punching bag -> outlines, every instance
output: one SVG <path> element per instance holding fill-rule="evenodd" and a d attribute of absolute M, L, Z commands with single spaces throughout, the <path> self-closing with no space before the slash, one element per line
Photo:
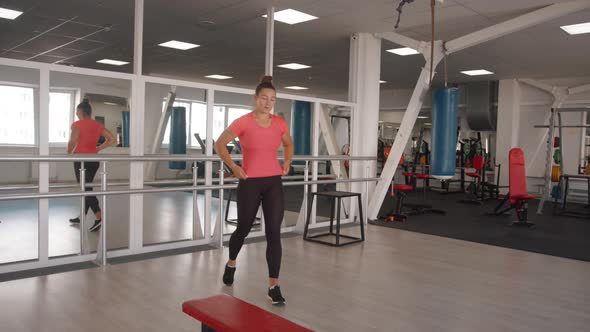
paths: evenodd
<path fill-rule="evenodd" d="M 311 151 L 311 102 L 295 101 L 293 103 L 293 110 L 292 114 L 293 128 L 292 133 L 294 148 L 294 155 L 310 155 Z M 292 164 L 297 165 L 304 165 L 306 161 L 292 161 Z"/>
<path fill-rule="evenodd" d="M 122 114 L 122 133 L 123 137 L 122 144 L 123 147 L 129 147 L 129 136 L 130 116 L 130 112 L 128 111 L 123 111 Z"/>
<path fill-rule="evenodd" d="M 183 107 L 173 107 L 171 114 L 170 125 L 171 123 L 170 132 L 170 136 L 168 149 L 170 154 L 186 154 L 187 135 L 186 130 L 186 109 Z M 186 169 L 186 161 L 169 161 L 169 169 L 180 170 Z"/>
<path fill-rule="evenodd" d="M 455 175 L 458 119 L 458 88 L 446 88 L 442 89 L 434 89 L 433 94 L 432 123 L 432 138 L 431 165 L 430 172 L 431 176 L 437 179 L 444 180 L 450 179 Z"/>

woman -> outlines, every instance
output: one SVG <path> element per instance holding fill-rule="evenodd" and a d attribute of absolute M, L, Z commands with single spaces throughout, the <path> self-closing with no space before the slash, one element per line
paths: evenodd
<path fill-rule="evenodd" d="M 85 99 L 76 107 L 76 115 L 79 120 L 73 123 L 71 127 L 71 135 L 68 144 L 68 154 L 94 154 L 117 142 L 111 132 L 98 122 L 91 118 L 92 109 L 87 99 Z M 102 217 L 97 196 L 85 196 L 85 216 L 89 208 L 92 209 L 96 219 L 93 225 L 90 229 L 92 231 L 100 230 Z M 85 174 L 85 183 L 89 184 L 93 182 L 96 173 L 99 167 L 99 162 L 84 162 Z M 74 167 L 76 179 L 79 184 L 80 181 L 80 174 L 81 162 L 75 162 Z M 97 144 L 102 135 L 106 140 L 97 147 Z M 79 217 L 69 220 L 73 223 L 80 223 Z M 84 191 L 92 191 L 92 187 L 86 186 Z"/>
<path fill-rule="evenodd" d="M 263 207 L 267 244 L 266 256 L 269 274 L 268 285 L 268 296 L 273 304 L 281 304 L 285 302 L 279 287 L 279 274 L 282 252 L 280 233 L 284 210 L 284 195 L 281 176 L 289 173 L 290 164 L 293 154 L 293 143 L 286 123 L 282 118 L 271 114 L 276 100 L 276 91 L 272 83 L 272 77 L 266 75 L 257 87 L 254 99 L 255 107 L 254 111 L 235 120 L 221 135 L 215 145 L 216 151 L 224 162 L 231 167 L 233 173 L 239 180 L 237 192 L 238 226 L 231 236 L 229 244 L 229 259 L 225 267 L 223 282 L 229 286 L 233 284 L 237 256 L 255 220 L 260 203 Z M 239 137 L 243 155 L 242 167 L 233 162 L 225 145 L 237 137 Z M 276 152 L 282 143 L 284 150 L 284 159 L 283 168 L 279 163 Z"/>

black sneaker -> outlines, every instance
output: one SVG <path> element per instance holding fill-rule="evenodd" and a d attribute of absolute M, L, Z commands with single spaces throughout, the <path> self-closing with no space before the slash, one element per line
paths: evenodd
<path fill-rule="evenodd" d="M 236 269 L 236 267 L 231 267 L 226 264 L 225 269 L 223 276 L 223 283 L 228 286 L 230 286 L 233 284 L 234 280 L 234 276 Z"/>
<path fill-rule="evenodd" d="M 93 227 L 92 225 L 89 230 L 92 232 L 97 231 L 101 228 L 101 220 L 95 220 L 94 225 L 93 223 Z"/>
<path fill-rule="evenodd" d="M 284 297 L 283 297 L 281 293 L 280 286 L 277 285 L 272 288 L 269 288 L 268 293 L 268 297 L 272 304 L 275 305 L 280 304 L 284 304 L 286 301 Z"/>
<path fill-rule="evenodd" d="M 76 218 L 69 219 L 70 224 L 71 223 L 74 223 L 79 224 L 81 222 L 79 218 L 80 217 L 76 217 Z"/>

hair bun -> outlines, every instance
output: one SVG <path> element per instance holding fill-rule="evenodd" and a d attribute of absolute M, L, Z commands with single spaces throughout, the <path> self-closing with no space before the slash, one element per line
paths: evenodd
<path fill-rule="evenodd" d="M 262 80 L 261 78 L 261 83 L 272 83 L 273 79 L 273 77 L 271 76 L 263 76 Z"/>
<path fill-rule="evenodd" d="M 87 104 L 89 104 L 89 99 L 85 97 L 84 99 L 83 97 L 82 103 Z"/>

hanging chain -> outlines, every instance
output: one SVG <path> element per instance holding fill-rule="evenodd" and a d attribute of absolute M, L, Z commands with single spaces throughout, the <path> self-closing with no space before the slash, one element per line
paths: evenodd
<path fill-rule="evenodd" d="M 447 45 L 443 44 L 444 58 L 444 80 L 445 88 L 449 87 L 448 86 L 448 79 L 447 62 L 447 57 L 446 46 Z"/>
<path fill-rule="evenodd" d="M 431 45 L 430 66 L 430 78 L 429 85 L 432 85 L 433 74 L 434 66 L 433 68 L 434 53 L 435 33 L 435 0 L 431 0 L 431 24 L 432 32 Z"/>

